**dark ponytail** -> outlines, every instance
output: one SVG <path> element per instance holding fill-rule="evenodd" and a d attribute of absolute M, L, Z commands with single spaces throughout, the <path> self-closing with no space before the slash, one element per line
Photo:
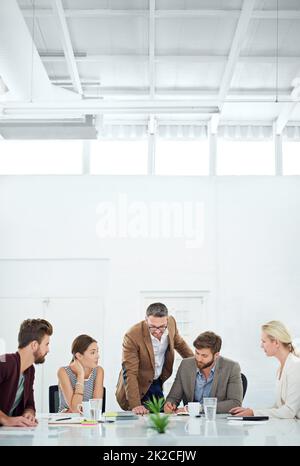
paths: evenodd
<path fill-rule="evenodd" d="M 91 337 L 87 335 L 83 334 L 76 337 L 72 344 L 71 350 L 72 354 L 72 361 L 70 362 L 74 362 L 76 353 L 79 353 L 83 355 L 84 353 L 92 343 L 97 343 L 97 341 Z"/>

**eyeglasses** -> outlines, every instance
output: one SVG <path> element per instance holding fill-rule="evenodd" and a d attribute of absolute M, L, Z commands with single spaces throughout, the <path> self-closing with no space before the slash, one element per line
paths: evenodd
<path fill-rule="evenodd" d="M 149 330 L 152 331 L 159 331 L 164 332 L 166 330 L 167 326 L 168 325 L 158 326 L 159 327 L 154 326 L 150 326 L 148 325 Z"/>

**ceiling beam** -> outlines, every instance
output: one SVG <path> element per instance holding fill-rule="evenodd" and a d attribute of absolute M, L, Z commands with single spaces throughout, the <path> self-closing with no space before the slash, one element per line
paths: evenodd
<path fill-rule="evenodd" d="M 219 91 L 219 104 L 220 112 L 222 112 L 222 108 L 226 99 L 237 63 L 240 52 L 247 29 L 250 21 L 254 6 L 256 0 L 244 0 L 240 16 L 237 25 L 233 39 L 228 57 L 228 59 L 223 75 Z M 212 125 L 216 133 L 217 131 L 218 123 L 220 120 L 220 116 L 215 116 Z"/>
<path fill-rule="evenodd" d="M 122 17 L 129 17 L 127 18 L 135 17 L 142 17 L 149 18 L 149 10 L 141 9 L 111 9 L 107 8 L 101 9 L 69 9 L 65 8 L 65 14 L 66 18 L 93 18 Z M 38 17 L 51 17 L 54 13 L 48 8 L 41 8 L 35 10 Z M 25 17 L 30 17 L 32 14 L 32 8 L 23 8 L 22 10 Z"/>
<path fill-rule="evenodd" d="M 242 10 L 236 9 L 184 9 L 168 10 L 156 9 L 155 14 L 155 18 L 190 18 L 201 17 L 205 18 L 209 17 L 216 18 L 239 18 Z M 101 17 L 105 18 L 110 17 L 142 17 L 149 18 L 149 10 L 143 9 L 128 9 L 124 10 L 108 9 L 65 9 L 65 16 L 68 18 L 91 18 Z M 277 19 L 277 10 L 257 10 L 253 10 L 252 19 L 261 19 L 266 20 L 273 19 Z M 280 10 L 278 13 L 278 19 L 299 20 L 300 18 L 300 10 Z M 37 17 L 49 17 L 53 16 L 53 11 L 48 8 L 36 8 L 35 13 Z M 22 10 L 24 17 L 32 17 L 32 8 L 22 8 Z"/>
<path fill-rule="evenodd" d="M 209 130 L 210 134 L 217 134 L 218 130 L 218 127 L 220 122 L 221 114 L 219 113 L 217 113 L 213 115 L 212 116 L 209 123 Z"/>
<path fill-rule="evenodd" d="M 210 120 L 208 118 L 199 120 L 195 114 L 192 119 L 187 119 L 179 118 L 167 119 L 164 115 L 160 115 L 160 117 L 156 119 L 159 125 L 181 125 L 204 126 L 210 124 Z M 114 125 L 142 125 L 147 126 L 149 121 L 149 116 L 142 118 L 135 119 L 133 115 L 130 119 L 120 117 L 113 115 L 105 115 L 103 121 L 103 125 L 111 124 Z M 271 120 L 244 120 L 241 125 L 241 121 L 227 120 L 222 119 L 220 126 L 267 126 L 272 127 L 274 122 Z M 85 119 L 86 119 L 84 115 L 80 118 L 73 115 L 65 115 L 63 119 L 61 113 L 59 117 L 52 115 L 45 115 L 44 119 L 59 121 L 62 123 L 67 121 L 72 122 L 84 123 Z M 17 120 L 16 118 L 3 120 L 0 120 L 0 128 L 10 124 L 21 124 L 24 122 L 32 122 L 38 124 L 41 119 L 33 119 L 29 114 L 27 120 Z M 288 126 L 293 126 L 300 127 L 300 121 L 291 121 Z"/>
<path fill-rule="evenodd" d="M 74 89 L 78 94 L 82 95 L 83 91 L 76 62 L 74 55 L 73 49 L 66 19 L 64 12 L 63 6 L 61 0 L 52 0 L 52 6 L 55 16 L 56 20 L 59 25 L 60 34 L 67 66 L 72 80 Z"/>
<path fill-rule="evenodd" d="M 32 24 L 28 25 L 25 21 L 19 6 L 16 0 L 0 0 L 0 63 L 1 75 L 9 90 L 9 92 L 5 100 L 26 100 L 31 101 L 38 100 L 77 99 L 78 97 L 72 92 L 51 85 L 49 78 L 44 65 L 39 55 L 34 41 L 35 35 L 36 19 L 34 13 L 32 15 Z"/>
<path fill-rule="evenodd" d="M 155 114 L 171 114 L 169 115 L 179 114 L 208 116 L 217 112 L 218 108 L 213 101 L 182 100 L 169 100 L 149 101 L 149 99 L 141 100 L 115 100 L 107 101 L 97 99 L 97 101 L 83 101 L 61 103 L 60 101 L 42 104 L 13 102 L 6 102 L 0 120 L 11 119 L 24 119 L 37 118 L 41 115 L 47 115 L 51 116 L 56 115 L 58 119 L 61 114 L 69 114 L 81 116 L 100 113 L 103 114 L 138 114 L 136 115 L 144 114 L 148 115 Z"/>
<path fill-rule="evenodd" d="M 297 93 L 299 86 L 297 83 L 300 75 L 300 70 L 299 68 L 295 76 L 296 76 L 292 84 L 293 88 L 290 93 L 289 98 L 290 102 L 285 103 L 285 104 L 277 118 L 274 123 L 274 129 L 275 135 L 281 135 L 285 127 L 291 118 L 296 107 L 299 102 L 298 98 Z M 295 93 L 296 90 L 296 95 Z"/>
<path fill-rule="evenodd" d="M 235 32 L 228 57 L 228 60 L 224 71 L 222 80 L 219 92 L 219 96 L 220 104 L 224 101 L 230 87 L 231 82 L 238 59 L 239 55 L 243 42 L 251 17 L 252 11 L 256 0 L 244 0 L 243 5 L 241 12 Z"/>
<path fill-rule="evenodd" d="M 162 115 L 158 120 L 159 125 L 183 125 L 204 126 L 210 124 L 210 119 L 199 120 L 195 115 L 193 119 L 186 120 L 178 118 L 174 119 L 167 119 Z M 226 125 L 227 126 L 266 126 L 273 127 L 274 122 L 270 119 L 266 120 L 243 120 L 242 122 L 239 120 L 227 120 L 221 119 L 220 126 Z M 131 118 L 130 120 L 118 118 L 107 116 L 104 120 L 104 124 L 133 125 L 143 125 L 147 126 L 149 118 L 142 119 L 144 118 L 139 119 Z M 290 121 L 288 126 L 295 126 L 300 127 L 300 121 Z"/>
<path fill-rule="evenodd" d="M 103 96 L 115 96 L 127 98 L 129 97 L 146 98 L 150 92 L 149 87 L 102 87 L 100 81 L 96 79 L 92 80 L 82 80 L 82 86 L 86 97 L 94 97 L 99 99 Z M 258 89 L 236 88 L 230 90 L 227 95 L 225 102 L 232 101 L 236 102 L 240 101 L 244 102 L 248 101 L 255 102 L 274 102 L 277 94 L 280 102 L 286 101 L 290 101 L 290 89 L 286 88 L 277 90 L 275 89 Z M 168 88 L 164 87 L 160 88 L 156 87 L 155 98 L 188 98 L 204 99 L 211 98 L 214 100 L 218 100 L 218 89 L 216 88 Z M 73 86 L 72 82 L 67 78 L 51 79 L 52 84 L 68 88 Z"/>
<path fill-rule="evenodd" d="M 212 55 L 201 54 L 197 55 L 154 55 L 154 62 L 157 64 L 188 64 L 211 63 L 226 63 L 228 60 L 228 55 Z M 74 58 L 77 63 L 94 63 L 118 61 L 135 62 L 138 64 L 145 63 L 149 60 L 149 55 L 127 54 L 98 54 L 74 53 Z M 238 63 L 257 63 L 276 64 L 276 57 L 274 55 L 253 56 L 255 55 L 238 56 Z M 65 55 L 61 52 L 46 53 L 40 52 L 40 57 L 44 63 L 57 63 L 65 61 Z M 300 55 L 286 56 L 283 55 L 278 57 L 280 64 L 289 64 L 300 63 Z"/>
<path fill-rule="evenodd" d="M 283 131 L 285 127 L 289 121 L 292 115 L 294 110 L 296 107 L 298 102 L 287 102 L 284 106 L 275 122 L 274 126 L 275 128 L 275 134 L 278 135 L 282 134 Z"/>
<path fill-rule="evenodd" d="M 204 10 L 198 9 L 185 9 L 183 10 L 157 10 L 155 15 L 159 18 L 190 18 L 201 17 L 208 18 L 206 17 L 229 18 L 239 18 L 242 10 L 237 9 L 233 10 L 229 9 L 228 10 L 224 9 L 202 9 Z M 252 19 L 277 19 L 277 10 L 253 10 L 252 15 L 251 14 Z M 282 10 L 278 12 L 278 19 L 300 19 L 300 10 Z"/>
<path fill-rule="evenodd" d="M 79 108 L 81 109 L 87 107 L 94 108 L 117 108 L 121 105 L 125 108 L 134 108 L 150 107 L 154 109 L 163 105 L 172 108 L 191 107 L 191 108 L 205 105 L 209 107 L 216 105 L 216 102 L 211 100 L 201 101 L 201 102 L 194 99 L 190 100 L 168 100 L 157 102 L 149 102 L 149 99 L 146 99 L 142 101 L 129 100 L 125 101 L 117 101 L 113 100 L 109 101 L 105 101 L 99 100 L 99 102 L 90 103 L 86 104 L 83 100 L 77 101 L 71 101 L 61 102 L 60 100 L 48 102 L 3 102 L 2 104 L 4 113 L 9 108 L 29 109 L 29 110 L 42 108 L 55 109 L 75 109 Z"/>
<path fill-rule="evenodd" d="M 152 100 L 155 96 L 155 0 L 150 0 L 149 3 L 149 79 L 150 97 Z"/>
<path fill-rule="evenodd" d="M 178 115 L 189 121 L 195 117 L 199 119 L 213 117 L 218 111 L 217 100 L 206 100 L 190 98 L 191 99 L 163 99 L 150 101 L 147 97 L 139 100 L 129 99 L 124 100 L 120 99 L 106 99 L 70 101 L 61 102 L 63 101 L 38 102 L 34 103 L 26 102 L 7 102 L 3 103 L 3 110 L 0 115 L 0 120 L 19 119 L 29 119 L 38 118 L 45 115 L 54 118 L 58 118 L 63 115 L 68 115 L 74 117 L 81 117 L 84 115 L 99 114 L 120 116 L 125 115 L 131 116 L 137 115 L 146 117 L 150 115 L 168 115 L 168 119 L 178 119 Z M 285 123 L 291 119 L 292 113 L 291 110 L 283 121 L 283 113 L 278 120 L 276 130 L 279 135 Z M 240 112 L 244 107 L 244 102 L 234 102 L 235 109 Z M 272 102 L 272 110 L 275 115 L 279 104 Z M 261 104 L 253 101 L 252 108 L 256 105 L 260 108 Z M 239 124 L 250 124 L 241 121 Z M 298 105 L 294 101 L 291 105 Z"/>

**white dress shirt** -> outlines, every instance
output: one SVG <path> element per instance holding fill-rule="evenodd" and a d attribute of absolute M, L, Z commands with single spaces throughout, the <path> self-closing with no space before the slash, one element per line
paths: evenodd
<path fill-rule="evenodd" d="M 276 382 L 276 402 L 272 408 L 264 409 L 253 409 L 254 415 L 266 415 L 270 417 L 286 419 L 293 418 L 300 419 L 300 358 L 291 353 L 290 353 L 286 360 L 280 377 L 280 372 L 278 371 Z"/>
<path fill-rule="evenodd" d="M 163 367 L 165 359 L 165 353 L 169 345 L 168 330 L 166 329 L 162 336 L 160 340 L 155 337 L 150 333 L 153 348 L 155 363 L 155 372 L 154 379 L 155 379 L 159 378 L 162 372 Z"/>

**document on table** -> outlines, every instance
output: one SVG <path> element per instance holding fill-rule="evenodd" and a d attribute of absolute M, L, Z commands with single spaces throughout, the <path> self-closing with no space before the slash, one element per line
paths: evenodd
<path fill-rule="evenodd" d="M 82 424 L 83 420 L 83 418 L 82 417 L 60 418 L 56 417 L 58 418 L 49 418 L 48 420 L 48 424 L 51 425 L 64 425 L 69 424 L 67 425 L 78 424 Z"/>

